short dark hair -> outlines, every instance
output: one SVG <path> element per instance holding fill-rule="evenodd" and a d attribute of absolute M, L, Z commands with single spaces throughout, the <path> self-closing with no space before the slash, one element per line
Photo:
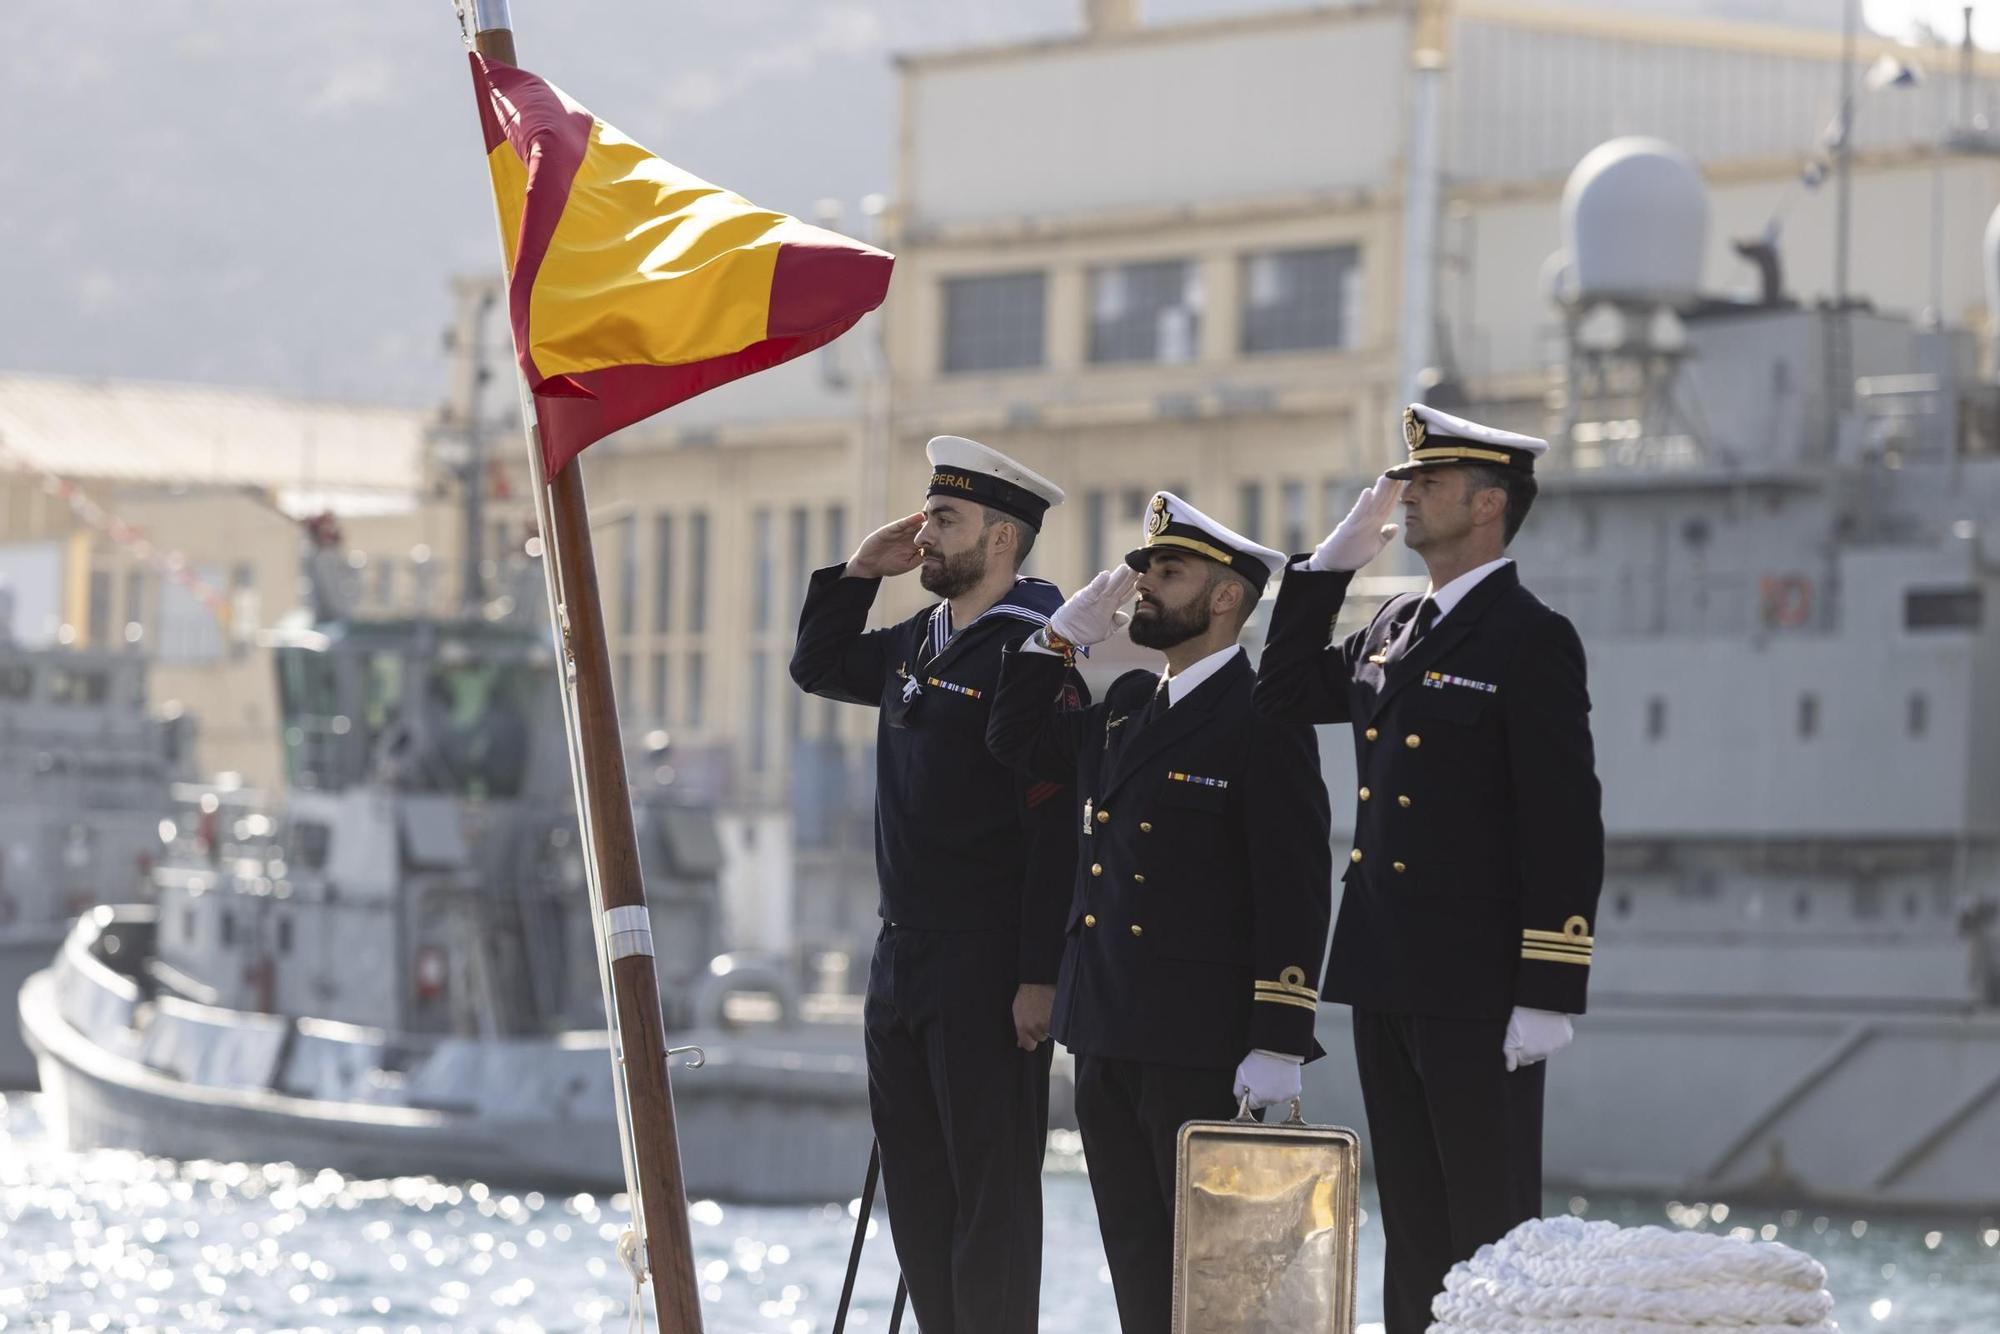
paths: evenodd
<path fill-rule="evenodd" d="M 982 506 L 983 512 L 982 533 L 997 523 L 1004 522 L 1012 524 L 1016 532 L 1016 539 L 1014 551 L 1014 567 L 1017 572 L 1022 568 L 1032 551 L 1038 535 L 1036 529 L 1016 516 L 990 506 Z"/>
<path fill-rule="evenodd" d="M 1538 484 L 1533 475 L 1513 468 L 1477 464 L 1465 466 L 1468 500 L 1475 491 L 1491 488 L 1500 489 L 1506 493 L 1506 506 L 1503 524 L 1504 543 L 1511 544 L 1526 518 L 1538 493 Z"/>
<path fill-rule="evenodd" d="M 1216 561 L 1211 560 L 1204 562 L 1209 566 L 1206 593 L 1212 593 L 1216 586 L 1226 580 L 1233 581 L 1240 586 L 1242 598 L 1235 628 L 1240 633 L 1256 610 L 1260 595 L 1254 584 L 1238 572 Z"/>

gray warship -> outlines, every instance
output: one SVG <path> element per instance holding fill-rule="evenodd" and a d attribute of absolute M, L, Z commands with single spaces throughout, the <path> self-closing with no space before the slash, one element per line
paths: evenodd
<path fill-rule="evenodd" d="M 169 809 L 171 783 L 185 771 L 194 721 L 184 715 L 162 720 L 148 712 L 146 657 L 137 649 L 34 647 L 5 636 L 12 613 L 0 609 L 0 996 L 15 997 L 29 974 L 47 965 L 77 915 L 101 903 L 125 901 L 143 895 L 159 846 L 157 828 Z M 0 1089 L 35 1088 L 36 1066 L 15 1022 L 0 1026 Z"/>
<path fill-rule="evenodd" d="M 548 634 L 520 613 L 374 620 L 346 613 L 339 597 L 315 596 L 316 610 L 268 635 L 279 691 L 287 797 L 276 807 L 245 791 L 184 787 L 182 808 L 164 821 L 151 902 L 101 906 L 85 914 L 21 991 L 21 1025 L 38 1061 L 49 1123 L 75 1147 L 113 1147 L 184 1159 L 283 1161 L 371 1177 L 423 1175 L 609 1191 L 625 1182 L 600 982 Z M 675 1086 L 687 1189 L 697 1195 L 758 1201 L 846 1199 L 858 1184 L 871 1142 L 857 1024 L 813 1021 L 782 970 L 718 954 L 720 849 L 711 811 L 664 788 L 637 788 L 635 804 L 666 1019 L 674 1042 L 693 1049 Z M 339 570 L 321 535 L 309 571 Z M 495 598 L 490 613 L 540 601 L 524 584 L 519 599 Z"/>
<path fill-rule="evenodd" d="M 1564 197 L 1565 252 L 1549 268 L 1563 351 L 1541 392 L 1514 402 L 1464 402 L 1445 375 L 1434 403 L 1554 440 L 1536 507 L 1513 551 L 1529 587 L 1574 620 L 1587 645 L 1608 846 L 1589 1014 L 1549 1069 L 1545 1159 L 1551 1184 L 1702 1200 L 1752 1197 L 1876 1208 L 1993 1210 L 2000 1196 L 2000 616 L 2000 380 L 1979 372 L 1974 334 L 1856 304 L 1805 307 L 1785 298 L 1774 237 L 1737 244 L 1762 274 L 1755 297 L 1721 301 L 1696 294 L 1707 208 L 1694 164 L 1662 143 L 1629 139 L 1585 158 Z M 1308 1106 L 1316 1118 L 1364 1125 L 1344 1008 L 1326 1008 L 1319 1035 L 1333 1057 L 1308 1067 Z M 1338 823 L 1355 785 L 1345 729 L 1323 729 L 1322 748 Z M 1344 634 L 1393 592 L 1425 581 L 1391 573 L 1360 580 L 1374 595 L 1345 610 Z M 2000 214 L 1986 232 L 1991 290 L 2000 291 Z"/>

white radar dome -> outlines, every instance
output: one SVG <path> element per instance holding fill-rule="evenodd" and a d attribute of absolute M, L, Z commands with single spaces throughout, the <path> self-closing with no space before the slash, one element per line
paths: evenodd
<path fill-rule="evenodd" d="M 1706 190 L 1693 159 L 1671 144 L 1653 138 L 1625 137 L 1606 142 L 1587 154 L 1570 174 L 1562 200 L 1562 237 L 1572 265 L 1577 296 L 1582 300 L 1605 299 L 1679 303 L 1696 295 L 1703 265 L 1709 209 Z"/>

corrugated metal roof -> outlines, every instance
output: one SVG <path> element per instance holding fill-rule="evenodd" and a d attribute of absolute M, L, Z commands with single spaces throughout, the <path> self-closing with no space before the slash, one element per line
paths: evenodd
<path fill-rule="evenodd" d="M 256 390 L 139 381 L 0 374 L 0 465 L 36 467 L 68 478 L 316 490 L 413 491 L 420 481 L 425 413 L 409 408 L 313 402 Z"/>

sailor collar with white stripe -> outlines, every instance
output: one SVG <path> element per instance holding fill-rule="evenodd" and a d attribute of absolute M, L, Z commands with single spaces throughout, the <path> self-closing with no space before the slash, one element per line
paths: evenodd
<path fill-rule="evenodd" d="M 1047 603 L 1052 598 L 1051 608 L 1061 605 L 1062 595 L 1056 586 L 1045 580 L 1020 576 L 1003 598 L 962 628 L 954 627 L 950 601 L 940 602 L 932 611 L 927 628 L 926 645 L 928 658 L 938 657 L 958 635 L 991 619 L 1007 617 L 1017 619 L 1039 628 L 1048 625 L 1049 615 L 1028 604 L 1030 598 Z"/>

